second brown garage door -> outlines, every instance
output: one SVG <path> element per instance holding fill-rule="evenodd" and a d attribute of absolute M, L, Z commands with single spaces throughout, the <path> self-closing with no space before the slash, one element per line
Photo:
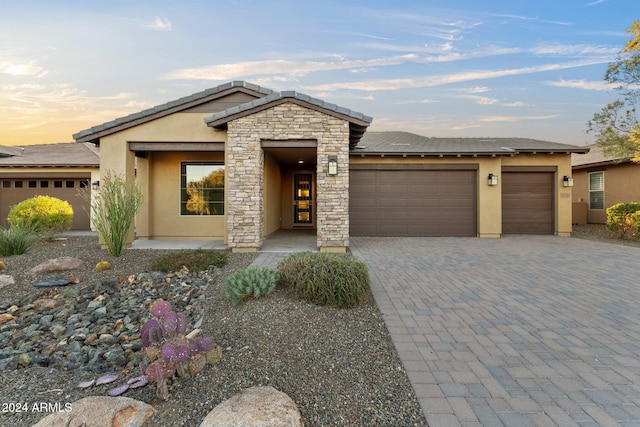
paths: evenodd
<path fill-rule="evenodd" d="M 554 234 L 555 224 L 553 194 L 554 172 L 508 172 L 503 170 L 502 177 L 502 234 Z"/>
<path fill-rule="evenodd" d="M 477 236 L 476 193 L 476 170 L 366 170 L 352 169 L 350 173 L 350 234 L 356 236 L 473 236 Z"/>

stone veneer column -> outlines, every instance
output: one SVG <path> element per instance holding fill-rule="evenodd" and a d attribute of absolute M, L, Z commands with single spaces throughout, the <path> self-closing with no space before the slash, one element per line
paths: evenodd
<path fill-rule="evenodd" d="M 227 134 L 228 140 L 226 149 L 227 197 L 226 205 L 228 234 L 226 244 L 235 251 L 259 249 L 263 242 L 264 218 L 263 206 L 264 162 L 261 140 L 280 140 L 313 139 L 317 141 L 316 197 L 317 243 L 322 251 L 344 251 L 349 243 L 349 214 L 348 209 L 349 197 L 349 125 L 347 121 L 292 103 L 287 102 L 229 122 Z M 337 155 L 339 167 L 338 176 L 327 176 L 328 155 Z"/>

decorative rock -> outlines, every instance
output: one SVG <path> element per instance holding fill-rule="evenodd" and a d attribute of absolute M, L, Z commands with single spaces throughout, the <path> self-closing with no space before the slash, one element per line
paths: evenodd
<path fill-rule="evenodd" d="M 109 262 L 105 261 L 101 261 L 96 264 L 95 269 L 99 271 L 104 271 L 109 270 L 111 269 L 111 265 Z"/>
<path fill-rule="evenodd" d="M 70 270 L 75 269 L 81 267 L 84 263 L 83 261 L 77 258 L 69 257 L 58 257 L 60 258 L 51 259 L 40 264 L 28 271 L 28 274 L 41 274 L 56 271 Z"/>
<path fill-rule="evenodd" d="M 16 317 L 8 313 L 3 313 L 5 314 L 0 314 L 0 324 L 2 324 L 14 319 Z"/>
<path fill-rule="evenodd" d="M 70 411 L 53 413 L 42 419 L 32 427 L 60 427 L 64 426 L 75 427 L 85 426 L 102 427 L 135 427 L 142 426 L 155 411 L 153 407 L 141 401 L 125 397 L 94 396 L 81 399 L 72 403 Z"/>
<path fill-rule="evenodd" d="M 252 387 L 234 396 L 215 407 L 205 418 L 199 427 L 244 427 L 255 426 L 268 427 L 289 426 L 294 427 L 303 425 L 301 414 L 295 402 L 288 396 L 272 387 Z"/>
<path fill-rule="evenodd" d="M 3 286 L 11 285 L 15 284 L 15 281 L 12 275 L 1 274 L 0 277 L 0 288 L 5 287 Z"/>
<path fill-rule="evenodd" d="M 42 287 L 46 288 L 50 287 L 65 286 L 69 284 L 70 283 L 68 279 L 66 278 L 47 278 L 38 281 L 34 283 L 33 284 L 34 287 Z"/>

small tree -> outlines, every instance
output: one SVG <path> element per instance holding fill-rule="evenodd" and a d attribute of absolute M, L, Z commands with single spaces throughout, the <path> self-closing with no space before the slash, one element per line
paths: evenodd
<path fill-rule="evenodd" d="M 630 158 L 635 162 L 640 162 L 640 124 L 637 107 L 640 97 L 640 22 L 636 20 L 627 30 L 631 37 L 620 52 L 615 62 L 609 64 L 604 78 L 620 96 L 612 102 L 608 104 L 588 122 L 588 132 L 595 133 L 597 144 L 603 148 L 604 153 L 618 159 Z"/>
<path fill-rule="evenodd" d="M 113 175 L 108 170 L 104 175 L 98 192 L 90 201 L 91 210 L 90 215 L 93 226 L 97 231 L 101 240 L 110 254 L 114 256 L 120 256 L 125 248 L 127 237 L 130 231 L 136 214 L 142 202 L 143 197 L 141 189 L 133 181 L 127 180 L 122 175 Z M 89 194 L 82 197 L 91 197 Z"/>
<path fill-rule="evenodd" d="M 70 230 L 72 226 L 73 214 L 73 210 L 69 203 L 54 197 L 40 195 L 23 201 L 13 206 L 10 211 L 7 218 L 9 223 L 12 227 L 23 226 L 22 229 L 32 229 L 33 232 L 44 235 L 47 239 L 51 240 L 58 233 Z"/>

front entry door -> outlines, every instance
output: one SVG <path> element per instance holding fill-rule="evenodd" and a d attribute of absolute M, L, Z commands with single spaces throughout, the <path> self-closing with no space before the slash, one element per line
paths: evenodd
<path fill-rule="evenodd" d="M 313 207 L 313 196 L 314 186 L 312 173 L 304 172 L 306 173 L 294 173 L 294 205 L 293 226 L 313 226 L 313 220 L 314 216 Z"/>

